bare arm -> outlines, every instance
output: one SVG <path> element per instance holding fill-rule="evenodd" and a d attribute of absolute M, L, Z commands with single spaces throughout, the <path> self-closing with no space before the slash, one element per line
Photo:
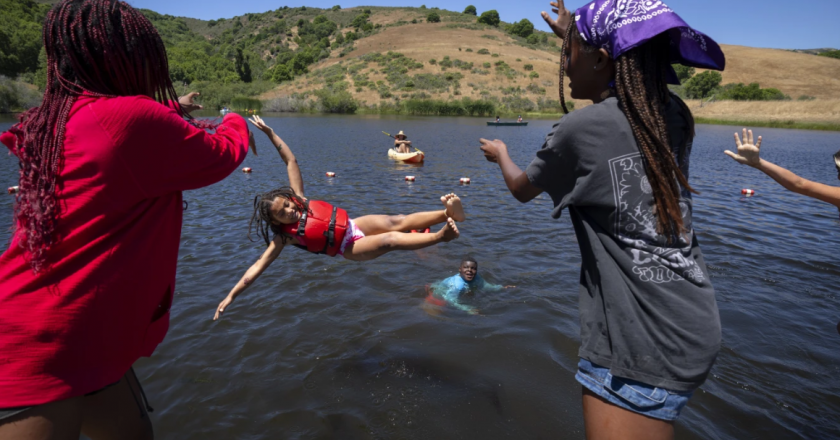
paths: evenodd
<path fill-rule="evenodd" d="M 735 137 L 738 154 L 728 150 L 724 152 L 739 163 L 751 166 L 763 172 L 790 191 L 826 202 L 840 208 L 840 188 L 815 182 L 805 179 L 786 169 L 760 158 L 760 148 L 762 137 L 758 136 L 758 141 L 753 143 L 753 131 L 744 129 L 743 134 L 744 141 L 743 143 L 736 132 Z"/>
<path fill-rule="evenodd" d="M 487 160 L 499 164 L 506 184 L 512 195 L 519 201 L 526 204 L 544 191 L 533 185 L 528 178 L 526 173 L 521 170 L 512 160 L 508 154 L 506 145 L 502 141 L 498 140 L 491 141 L 484 139 L 479 139 L 482 144 L 481 148 Z"/>
<path fill-rule="evenodd" d="M 287 172 L 289 179 L 290 186 L 298 196 L 304 196 L 304 186 L 301 173 L 295 157 L 293 153 L 285 142 L 258 116 L 254 115 L 249 121 L 266 134 L 279 153 L 282 159 L 287 166 Z"/>
<path fill-rule="evenodd" d="M 280 254 L 284 246 L 284 244 L 281 237 L 277 236 L 270 243 L 268 247 L 258 260 L 249 268 L 243 276 L 232 289 L 226 298 L 221 302 L 217 308 L 214 318 L 216 320 L 221 317 L 225 310 L 234 300 L 239 295 L 252 284 L 256 281 L 256 280 L 271 264 Z"/>

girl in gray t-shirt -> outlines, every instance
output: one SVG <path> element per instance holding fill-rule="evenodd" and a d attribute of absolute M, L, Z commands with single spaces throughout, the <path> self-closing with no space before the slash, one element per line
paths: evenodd
<path fill-rule="evenodd" d="M 673 437 L 673 424 L 695 389 L 704 382 L 719 350 L 721 333 L 715 294 L 692 226 L 692 189 L 688 181 L 689 159 L 694 132 L 694 120 L 687 106 L 667 89 L 676 77 L 670 63 L 722 70 L 725 60 L 716 42 L 690 27 L 662 2 L 621 2 L 614 0 L 597 0 L 570 14 L 559 0 L 557 21 L 543 13 L 543 17 L 563 41 L 560 84 L 568 73 L 572 98 L 593 101 L 591 105 L 561 118 L 525 172 L 512 162 L 502 141 L 481 140 L 486 159 L 499 164 L 507 186 L 518 200 L 526 202 L 546 191 L 554 202 L 553 218 L 558 218 L 564 208 L 569 210 L 582 255 L 579 303 L 581 331 L 580 363 L 576 378 L 584 387 L 583 403 L 588 437 L 594 438 L 611 437 L 656 439 Z M 560 99 L 565 110 L 565 97 L 561 86 Z"/>

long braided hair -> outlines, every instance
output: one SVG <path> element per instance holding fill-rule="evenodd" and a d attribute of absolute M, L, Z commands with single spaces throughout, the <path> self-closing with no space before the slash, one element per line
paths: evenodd
<path fill-rule="evenodd" d="M 680 203 L 681 187 L 695 193 L 677 163 L 687 163 L 688 149 L 695 134 L 694 121 L 689 108 L 679 97 L 670 93 L 666 83 L 670 66 L 670 38 L 664 33 L 619 56 L 616 61 L 615 92 L 621 109 L 627 118 L 643 157 L 646 175 L 653 192 L 657 222 L 657 231 L 671 243 L 685 231 Z M 673 99 L 681 108 L 687 122 L 686 136 L 676 152 L 672 150 L 664 113 L 665 105 Z M 563 43 L 560 72 L 560 99 L 564 112 L 568 113 L 565 103 L 563 82 L 565 71 L 567 45 L 573 40 L 585 53 L 595 52 L 596 48 L 586 43 L 580 35 L 576 25 L 572 22 Z"/>
<path fill-rule="evenodd" d="M 293 189 L 289 187 L 282 187 L 256 196 L 254 202 L 254 211 L 249 226 L 248 236 L 250 241 L 256 241 L 252 236 L 254 233 L 268 245 L 274 235 L 281 235 L 285 244 L 289 238 L 282 235 L 281 227 L 273 223 L 271 215 L 271 208 L 275 199 L 279 197 L 287 199 L 295 205 L 298 210 L 302 212 L 307 207 L 306 202 L 302 197 L 297 195 Z"/>
<path fill-rule="evenodd" d="M 43 41 L 47 58 L 47 83 L 42 104 L 22 114 L 19 123 L 10 131 L 17 137 L 16 154 L 19 159 L 19 188 L 14 213 L 20 245 L 29 259 L 33 272 L 37 273 L 47 265 L 45 252 L 60 238 L 54 236 L 61 206 L 55 194 L 60 184 L 57 180 L 61 168 L 64 138 L 71 109 L 80 95 L 104 97 L 147 95 L 162 103 L 178 99 L 169 76 L 168 60 L 162 40 L 149 20 L 126 3 L 114 0 L 64 0 L 53 7 L 46 16 L 43 28 Z"/>

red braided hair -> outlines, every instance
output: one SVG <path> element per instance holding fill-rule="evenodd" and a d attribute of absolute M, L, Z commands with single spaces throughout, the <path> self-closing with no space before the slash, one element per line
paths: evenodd
<path fill-rule="evenodd" d="M 146 95 L 162 103 L 178 99 L 170 78 L 166 53 L 161 37 L 147 18 L 126 3 L 115 0 L 63 0 L 50 10 L 44 21 L 43 40 L 47 57 L 47 83 L 42 105 L 20 115 L 20 122 L 11 131 L 17 138 L 16 152 L 20 165 L 19 187 L 14 212 L 17 236 L 34 272 L 38 272 L 47 266 L 46 252 L 53 243 L 61 238 L 54 235 L 60 207 L 56 195 L 66 126 L 72 106 L 81 94 L 103 97 Z"/>

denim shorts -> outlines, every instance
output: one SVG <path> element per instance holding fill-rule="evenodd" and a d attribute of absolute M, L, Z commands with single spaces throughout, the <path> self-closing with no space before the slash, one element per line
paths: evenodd
<path fill-rule="evenodd" d="M 691 397 L 694 392 L 677 392 L 658 387 L 654 387 L 634 380 L 613 376 L 609 369 L 592 363 L 586 359 L 581 359 L 578 366 L 578 371 L 575 377 L 584 387 L 615 406 L 652 418 L 668 421 L 675 421 Z"/>

